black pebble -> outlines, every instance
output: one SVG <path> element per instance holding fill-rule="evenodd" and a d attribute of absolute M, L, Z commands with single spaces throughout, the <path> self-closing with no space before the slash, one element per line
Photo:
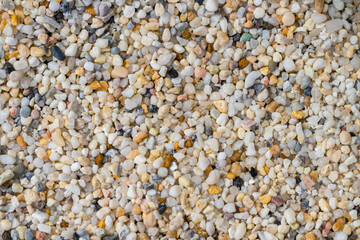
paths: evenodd
<path fill-rule="evenodd" d="M 173 68 L 171 68 L 168 72 L 168 74 L 171 76 L 169 77 L 176 78 L 178 77 L 178 72 Z"/>
<path fill-rule="evenodd" d="M 166 204 L 162 202 L 162 203 L 159 204 L 159 208 L 158 209 L 160 215 L 161 213 L 161 215 L 165 212 L 166 208 Z"/>
<path fill-rule="evenodd" d="M 8 62 L 7 61 L 4 65 L 4 70 L 5 70 L 7 74 L 9 74 L 14 71 L 15 71 L 15 70 L 12 64 Z"/>
<path fill-rule="evenodd" d="M 95 199 L 93 202 L 95 210 L 98 211 L 102 208 L 101 207 L 98 203 L 98 200 L 100 199 Z"/>
<path fill-rule="evenodd" d="M 251 176 L 255 178 L 257 175 L 258 174 L 255 168 L 252 167 L 250 170 L 250 172 Z"/>
<path fill-rule="evenodd" d="M 124 131 L 125 130 L 121 129 L 116 132 L 116 133 L 121 136 L 124 135 Z"/>
<path fill-rule="evenodd" d="M 62 1 L 60 7 L 60 11 L 63 12 L 68 12 L 70 9 L 70 3 L 67 1 Z"/>
<path fill-rule="evenodd" d="M 39 193 L 44 191 L 45 189 L 43 184 L 42 183 L 38 183 L 36 184 L 37 190 L 38 194 Z"/>
<path fill-rule="evenodd" d="M 146 183 L 142 185 L 142 188 L 146 190 L 149 190 L 154 189 L 154 184 L 150 184 Z"/>
<path fill-rule="evenodd" d="M 236 42 L 240 41 L 241 35 L 240 33 L 236 33 L 236 34 L 232 36 L 234 42 Z"/>
<path fill-rule="evenodd" d="M 211 127 L 207 127 L 205 130 L 205 134 L 208 136 L 210 136 L 214 133 L 213 132 Z"/>
<path fill-rule="evenodd" d="M 5 231 L 2 235 L 2 239 L 5 240 L 11 240 L 12 239 L 11 235 L 9 231 Z"/>
<path fill-rule="evenodd" d="M 301 181 L 301 178 L 297 176 L 296 178 L 295 176 L 296 183 L 298 183 L 298 185 Z"/>
<path fill-rule="evenodd" d="M 120 238 L 116 235 L 112 235 L 110 236 L 105 236 L 101 239 L 104 240 L 117 240 Z"/>
<path fill-rule="evenodd" d="M 305 87 L 304 94 L 307 96 L 311 96 L 311 87 L 307 87 L 306 89 Z"/>
<path fill-rule="evenodd" d="M 243 186 L 244 182 L 244 180 L 239 177 L 236 177 L 233 181 L 233 185 L 239 188 L 240 190 L 242 186 Z"/>
<path fill-rule="evenodd" d="M 76 233 L 76 231 L 73 235 L 73 239 L 75 240 L 79 240 L 80 238 L 79 234 Z"/>
<path fill-rule="evenodd" d="M 151 113 L 156 113 L 158 111 L 158 107 L 156 105 L 150 104 L 148 107 L 148 111 Z"/>
<path fill-rule="evenodd" d="M 201 4 L 205 1 L 203 0 L 195 0 L 195 2 L 199 3 L 197 4 Z"/>
<path fill-rule="evenodd" d="M 66 57 L 65 56 L 64 54 L 58 46 L 54 45 L 55 46 L 51 46 L 50 49 L 51 54 L 57 59 L 61 61 L 64 61 Z"/>
<path fill-rule="evenodd" d="M 306 199 L 302 199 L 301 202 L 304 207 L 307 208 L 309 207 L 309 201 Z"/>

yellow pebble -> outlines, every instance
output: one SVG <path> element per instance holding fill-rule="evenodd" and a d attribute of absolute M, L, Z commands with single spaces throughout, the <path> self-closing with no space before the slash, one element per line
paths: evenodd
<path fill-rule="evenodd" d="M 0 27 L 0 31 L 3 31 L 7 23 L 5 19 L 3 19 L 2 21 L 1 19 Z"/>
<path fill-rule="evenodd" d="M 214 186 L 210 186 L 208 190 L 210 194 L 216 194 L 221 192 L 222 190 L 222 188 L 216 185 L 212 185 Z"/>
<path fill-rule="evenodd" d="M 17 50 L 13 52 L 7 57 L 10 59 L 17 56 L 18 54 L 19 56 L 19 52 Z"/>
<path fill-rule="evenodd" d="M 103 155 L 99 154 L 94 160 L 95 162 L 98 166 L 102 165 L 103 157 L 104 159 Z"/>
<path fill-rule="evenodd" d="M 148 109 L 146 104 L 142 104 L 142 106 L 141 106 L 144 112 L 144 113 L 148 113 Z"/>
<path fill-rule="evenodd" d="M 146 77 L 142 75 L 138 77 L 137 82 L 138 83 L 143 86 L 144 85 L 146 85 L 149 81 L 145 78 Z"/>
<path fill-rule="evenodd" d="M 17 15 L 13 15 L 11 19 L 11 25 L 16 26 L 20 25 L 19 24 L 19 17 Z"/>
<path fill-rule="evenodd" d="M 292 116 L 296 117 L 298 119 L 302 119 L 304 117 L 304 113 L 303 112 L 294 110 L 292 113 Z"/>
<path fill-rule="evenodd" d="M 259 197 L 260 202 L 264 204 L 268 204 L 271 200 L 272 196 L 271 198 L 271 195 L 267 194 Z"/>
<path fill-rule="evenodd" d="M 17 136 L 16 139 L 17 144 L 22 148 L 24 148 L 22 149 L 26 148 L 27 145 L 26 144 L 23 137 L 21 136 Z"/>
<path fill-rule="evenodd" d="M 41 57 L 45 55 L 46 54 L 45 50 L 39 47 L 31 47 L 30 51 L 32 56 L 37 57 Z"/>
<path fill-rule="evenodd" d="M 83 67 L 79 67 L 75 70 L 75 74 L 79 76 L 84 76 L 85 72 Z"/>
<path fill-rule="evenodd" d="M 220 101 L 215 101 L 214 104 L 218 109 L 221 113 L 227 113 L 228 109 L 228 105 L 226 101 L 222 100 L 218 100 Z"/>
<path fill-rule="evenodd" d="M 315 235 L 311 232 L 309 232 L 305 235 L 305 239 L 308 240 L 316 240 L 316 239 Z"/>
<path fill-rule="evenodd" d="M 48 143 L 46 139 L 42 138 L 39 140 L 39 143 L 43 146 L 47 144 Z"/>
<path fill-rule="evenodd" d="M 226 174 L 226 176 L 227 178 L 232 180 L 236 178 L 234 177 L 236 177 L 234 173 L 230 173 Z"/>
<path fill-rule="evenodd" d="M 340 231 L 343 229 L 344 225 L 339 221 L 337 221 L 337 222 L 333 224 L 332 228 L 335 232 Z"/>
<path fill-rule="evenodd" d="M 105 91 L 106 92 L 107 91 L 109 86 L 107 82 L 105 81 L 100 81 L 99 83 L 101 87 L 99 90 L 101 91 Z"/>
<path fill-rule="evenodd" d="M 90 89 L 97 89 L 101 87 L 102 86 L 98 83 L 100 82 L 95 81 L 93 82 L 89 85 Z"/>
<path fill-rule="evenodd" d="M 98 225 L 100 228 L 105 228 L 105 222 L 104 221 L 100 221 Z"/>

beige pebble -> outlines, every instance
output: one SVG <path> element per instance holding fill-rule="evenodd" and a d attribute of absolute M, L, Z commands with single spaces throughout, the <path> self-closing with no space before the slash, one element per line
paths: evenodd
<path fill-rule="evenodd" d="M 37 57 L 41 57 L 45 55 L 46 54 L 45 50 L 39 47 L 31 47 L 30 52 L 31 52 L 31 56 Z"/>
<path fill-rule="evenodd" d="M 351 143 L 351 137 L 350 133 L 349 133 L 346 131 L 342 131 L 340 134 L 340 140 L 341 144 L 346 145 L 352 144 Z"/>
<path fill-rule="evenodd" d="M 295 21 L 295 17 L 293 13 L 289 12 L 288 12 L 284 14 L 282 18 L 282 21 L 285 26 L 288 26 L 293 25 Z"/>
<path fill-rule="evenodd" d="M 124 78 L 128 76 L 128 70 L 124 67 L 119 66 L 117 67 L 116 67 L 112 70 L 111 75 L 112 78 Z"/>
<path fill-rule="evenodd" d="M 156 225 L 156 220 L 155 215 L 151 212 L 149 213 L 144 213 L 143 216 L 144 223 L 146 227 L 152 227 Z"/>

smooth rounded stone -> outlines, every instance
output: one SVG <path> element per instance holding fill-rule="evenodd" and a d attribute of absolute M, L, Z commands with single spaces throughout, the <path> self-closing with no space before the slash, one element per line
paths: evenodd
<path fill-rule="evenodd" d="M 342 231 L 337 231 L 339 232 L 335 232 L 333 240 L 347 240 L 348 238 L 347 234 Z"/>
<path fill-rule="evenodd" d="M 174 197 L 178 197 L 180 195 L 181 191 L 181 189 L 179 185 L 174 185 L 176 186 L 171 187 L 169 193 L 170 196 Z"/>
<path fill-rule="evenodd" d="M 62 51 L 58 46 L 54 45 L 50 47 L 50 51 L 53 56 L 57 59 L 61 61 L 64 61 L 66 58 L 65 54 Z"/>
<path fill-rule="evenodd" d="M 19 238 L 19 234 L 17 230 L 13 229 L 13 231 L 12 229 L 10 233 L 12 240 L 18 240 Z"/>
<path fill-rule="evenodd" d="M 14 174 L 12 170 L 9 169 L 5 171 L 0 175 L 0 186 L 4 184 L 6 182 L 10 180 L 14 177 Z"/>
<path fill-rule="evenodd" d="M 232 213 L 236 211 L 235 204 L 233 203 L 228 203 L 223 207 L 223 211 L 225 212 Z"/>
<path fill-rule="evenodd" d="M 245 88 L 249 88 L 253 86 L 255 84 L 255 80 L 261 77 L 261 75 L 260 71 L 252 71 L 254 72 L 250 72 L 247 76 L 245 80 Z"/>
<path fill-rule="evenodd" d="M 306 77 L 303 77 L 301 81 L 301 86 L 300 84 L 301 88 L 301 89 L 305 89 L 310 85 L 311 81 L 311 80 L 308 76 L 304 76 Z"/>
<path fill-rule="evenodd" d="M 340 19 L 336 19 L 328 21 L 327 21 L 325 25 L 326 25 L 326 28 L 329 33 L 331 33 L 335 32 L 339 30 L 343 27 L 343 21 Z"/>
<path fill-rule="evenodd" d="M 78 45 L 75 43 L 72 44 L 66 48 L 65 53 L 64 51 L 65 56 L 74 57 L 76 54 L 78 49 Z"/>
<path fill-rule="evenodd" d="M 289 208 L 285 210 L 284 213 L 285 221 L 286 219 L 287 223 L 291 225 L 292 224 L 296 222 L 296 215 L 294 211 L 295 210 L 293 210 L 290 208 Z"/>
<path fill-rule="evenodd" d="M 345 5 L 343 0 L 333 0 L 332 3 L 333 3 L 335 8 L 340 11 L 341 11 L 343 10 Z"/>
<path fill-rule="evenodd" d="M 95 64 L 92 62 L 86 62 L 84 65 L 84 69 L 88 71 L 94 71 Z"/>
<path fill-rule="evenodd" d="M 0 163 L 4 165 L 8 165 L 13 164 L 16 162 L 16 158 L 12 156 L 8 155 L 0 155 Z"/>
<path fill-rule="evenodd" d="M 14 174 L 14 177 L 12 178 L 16 178 L 15 179 L 20 177 L 25 171 L 26 170 L 25 166 L 21 163 L 20 163 L 16 165 L 15 168 L 12 169 Z"/>
<path fill-rule="evenodd" d="M 214 12 L 218 10 L 218 1 L 216 0 L 207 0 L 205 4 L 205 9 L 208 11 Z"/>
<path fill-rule="evenodd" d="M 217 183 L 219 181 L 220 177 L 220 172 L 218 170 L 214 170 L 210 172 L 208 178 L 207 177 L 206 181 L 209 185 L 213 185 Z"/>
<path fill-rule="evenodd" d="M 346 131 L 342 131 L 339 136 L 341 144 L 346 145 L 352 144 L 351 143 L 352 139 L 350 133 L 349 133 Z"/>
<path fill-rule="evenodd" d="M 293 86 L 292 85 L 289 81 L 286 81 L 283 85 L 283 91 L 286 92 L 290 92 L 291 91 Z"/>
<path fill-rule="evenodd" d="M 124 78 L 128 76 L 128 69 L 127 69 L 124 67 L 119 66 L 117 67 L 116 67 L 112 70 L 111 75 L 112 78 Z"/>
<path fill-rule="evenodd" d="M 21 71 L 17 70 L 19 71 L 12 71 L 9 76 L 10 81 L 15 82 L 19 82 L 23 76 L 24 75 L 23 71 Z"/>
<path fill-rule="evenodd" d="M 170 61 L 172 57 L 171 54 L 163 54 L 159 56 L 158 59 L 158 64 L 162 66 L 163 66 L 167 65 Z"/>
<path fill-rule="evenodd" d="M 311 16 L 312 20 L 316 23 L 319 24 L 325 22 L 327 18 L 326 15 L 316 12 L 314 12 Z"/>
<path fill-rule="evenodd" d="M 290 72 L 295 70 L 295 66 L 296 67 L 294 62 L 293 59 L 292 59 L 288 57 L 286 57 L 283 62 L 283 64 L 285 71 Z"/>
<path fill-rule="evenodd" d="M 198 164 L 197 164 L 199 168 L 203 171 L 205 171 L 205 170 L 210 164 L 209 160 L 205 157 L 204 156 L 200 156 L 198 162 Z"/>
<path fill-rule="evenodd" d="M 60 8 L 60 3 L 54 0 L 52 0 L 51 2 L 50 0 L 49 9 L 53 12 L 57 12 Z"/>
<path fill-rule="evenodd" d="M 325 67 L 326 66 L 326 62 L 325 59 L 319 58 L 314 62 L 313 67 L 313 69 L 316 71 L 321 69 Z"/>
<path fill-rule="evenodd" d="M 25 240 L 33 240 L 34 236 L 32 229 L 28 228 L 25 232 Z"/>
<path fill-rule="evenodd" d="M 301 111 L 303 109 L 303 105 L 302 103 L 298 101 L 294 101 L 291 105 L 292 110 L 295 111 L 293 110 L 297 111 Z"/>
<path fill-rule="evenodd" d="M 282 18 L 282 21 L 285 26 L 289 26 L 293 25 L 295 21 L 295 17 L 293 13 L 292 12 L 288 12 L 284 14 Z"/>
<path fill-rule="evenodd" d="M 109 12 L 110 10 L 109 6 L 103 3 L 102 2 L 99 6 L 99 15 L 102 16 L 106 16 Z"/>
<path fill-rule="evenodd" d="M 120 49 L 117 47 L 112 47 L 110 51 L 112 54 L 119 54 L 120 53 Z"/>
<path fill-rule="evenodd" d="M 259 7 L 257 7 L 254 11 L 254 17 L 258 19 L 263 18 L 265 15 L 265 10 L 263 8 Z"/>
<path fill-rule="evenodd" d="M 24 106 L 26 107 L 22 107 L 20 110 L 20 116 L 25 117 L 26 117 L 30 116 L 31 110 L 28 106 Z"/>

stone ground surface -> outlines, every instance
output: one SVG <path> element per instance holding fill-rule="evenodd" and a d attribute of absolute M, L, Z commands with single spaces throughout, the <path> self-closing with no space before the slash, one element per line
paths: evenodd
<path fill-rule="evenodd" d="M 268 0 L 147 0 L 106 0 L 0 0 L 0 141 L 0 239 L 107 240 L 187 239 L 228 240 L 324 239 L 347 240 L 360 239 L 360 136 L 360 51 L 359 46 L 360 0 Z"/>

